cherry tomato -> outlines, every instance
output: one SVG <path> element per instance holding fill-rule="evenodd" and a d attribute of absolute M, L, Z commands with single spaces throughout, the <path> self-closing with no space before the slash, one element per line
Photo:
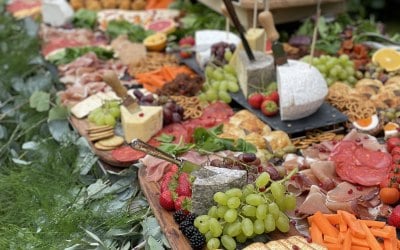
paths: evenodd
<path fill-rule="evenodd" d="M 393 155 L 392 158 L 392 162 L 395 164 L 400 164 L 400 154 L 395 154 L 397 155 Z"/>
<path fill-rule="evenodd" d="M 386 204 L 392 204 L 396 203 L 399 199 L 400 198 L 399 189 L 390 187 L 380 188 L 380 193 L 379 193 L 381 201 Z"/>
<path fill-rule="evenodd" d="M 396 155 L 400 155 L 400 146 L 398 146 L 394 147 L 391 151 L 391 155 L 393 156 Z"/>
<path fill-rule="evenodd" d="M 400 146 L 400 138 L 396 137 L 392 137 L 390 138 L 386 141 L 388 152 L 391 153 L 391 152 L 396 146 Z"/>

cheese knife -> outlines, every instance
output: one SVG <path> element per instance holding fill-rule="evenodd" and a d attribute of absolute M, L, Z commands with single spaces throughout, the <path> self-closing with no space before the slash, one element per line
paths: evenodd
<path fill-rule="evenodd" d="M 122 99 L 122 105 L 132 114 L 137 112 L 140 111 L 140 107 L 137 101 L 130 95 L 128 93 L 127 89 L 123 86 L 115 72 L 110 70 L 107 70 L 103 75 L 103 79 L 113 90 L 116 94 L 118 96 Z"/>
<path fill-rule="evenodd" d="M 172 155 L 162 151 L 141 140 L 136 138 L 137 139 L 133 139 L 129 145 L 134 149 L 143 152 L 152 156 L 169 162 L 177 165 L 181 170 L 182 171 L 187 173 L 191 173 L 201 168 L 201 166 L 197 164 L 181 158 Z"/>

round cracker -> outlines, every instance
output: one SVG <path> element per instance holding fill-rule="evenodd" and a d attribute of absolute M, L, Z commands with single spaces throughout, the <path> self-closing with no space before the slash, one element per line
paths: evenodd
<path fill-rule="evenodd" d="M 104 146 L 98 142 L 97 141 L 94 145 L 95 148 L 99 150 L 106 151 L 112 150 L 116 148 L 117 147 L 108 147 Z"/>
<path fill-rule="evenodd" d="M 123 144 L 124 142 L 124 138 L 120 136 L 115 136 L 115 135 L 106 139 L 103 139 L 97 142 L 98 143 L 103 146 L 106 147 L 117 147 Z"/>

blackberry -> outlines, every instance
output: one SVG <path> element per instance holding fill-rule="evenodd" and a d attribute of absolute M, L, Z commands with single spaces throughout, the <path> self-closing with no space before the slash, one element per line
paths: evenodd
<path fill-rule="evenodd" d="M 206 241 L 205 236 L 200 233 L 196 227 L 196 232 L 190 237 L 188 237 L 189 242 L 191 246 L 194 250 L 203 249 L 206 243 Z"/>
<path fill-rule="evenodd" d="M 195 219 L 197 216 L 196 214 L 192 213 L 191 213 L 187 215 L 185 219 L 185 221 L 190 221 L 191 224 L 193 224 Z"/>
<path fill-rule="evenodd" d="M 173 217 L 176 223 L 179 224 L 181 223 L 186 219 L 187 215 L 183 210 L 178 210 L 173 213 Z"/>
<path fill-rule="evenodd" d="M 189 226 L 181 229 L 183 230 L 181 230 L 182 232 L 185 237 L 189 238 L 193 235 L 197 233 L 198 233 L 197 227 L 196 229 L 193 225 L 191 225 Z"/>
<path fill-rule="evenodd" d="M 193 227 L 193 223 L 191 221 L 185 220 L 179 224 L 179 228 L 181 232 L 182 230 L 182 233 L 184 229 L 188 227 L 192 227 L 191 226 Z"/>

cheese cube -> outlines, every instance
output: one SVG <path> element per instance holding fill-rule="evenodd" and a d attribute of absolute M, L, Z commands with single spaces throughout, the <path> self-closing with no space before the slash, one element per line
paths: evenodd
<path fill-rule="evenodd" d="M 256 51 L 260 51 L 264 52 L 266 47 L 266 34 L 264 29 L 256 28 L 250 28 L 246 33 L 246 37 L 251 48 Z"/>
<path fill-rule="evenodd" d="M 121 119 L 125 140 L 129 143 L 136 138 L 146 142 L 150 140 L 150 138 L 162 129 L 163 121 L 163 114 L 161 106 L 141 106 L 141 110 L 136 112 L 132 114 L 123 106 L 121 106 Z"/>

